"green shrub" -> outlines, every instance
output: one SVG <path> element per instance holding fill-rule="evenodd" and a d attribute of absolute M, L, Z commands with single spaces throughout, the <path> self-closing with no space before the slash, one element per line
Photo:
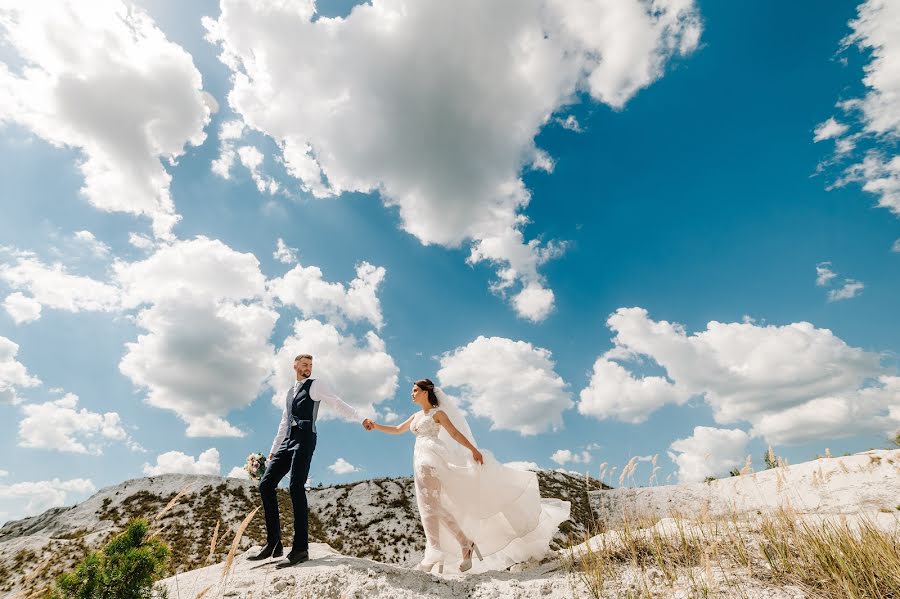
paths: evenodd
<path fill-rule="evenodd" d="M 149 523 L 145 518 L 130 520 L 125 531 L 115 537 L 101 550 L 93 551 L 71 572 L 63 574 L 58 578 L 51 594 L 52 599 L 146 599 L 165 596 L 164 592 L 153 590 L 153 584 L 163 576 L 170 553 L 168 546 L 163 541 L 148 536 Z"/>

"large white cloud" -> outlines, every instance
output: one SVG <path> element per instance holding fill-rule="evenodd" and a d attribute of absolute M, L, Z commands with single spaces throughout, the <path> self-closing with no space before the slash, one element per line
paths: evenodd
<path fill-rule="evenodd" d="M 269 374 L 273 348 L 267 343 L 279 314 L 264 301 L 265 281 L 255 256 L 235 251 L 219 241 L 200 238 L 165 246 L 143 261 L 131 263 L 117 262 L 114 267 L 116 281 L 121 285 L 124 305 L 135 307 L 150 304 L 136 315 L 135 323 L 147 332 L 127 345 L 127 351 L 120 363 L 120 370 L 137 386 L 147 390 L 147 401 L 152 405 L 173 411 L 188 424 L 187 436 L 240 436 L 244 434 L 224 419 L 229 412 L 246 406 L 256 398 Z"/>
<path fill-rule="evenodd" d="M 119 414 L 115 412 L 98 413 L 89 411 L 85 408 L 77 409 L 78 396 L 69 392 L 62 398 L 40 404 L 27 404 L 21 407 L 24 417 L 20 422 L 18 432 L 20 446 L 25 447 L 47 449 L 63 452 L 101 454 L 104 445 L 111 441 L 126 441 L 129 437 L 122 427 Z"/>
<path fill-rule="evenodd" d="M 37 481 L 21 482 L 9 485 L 0 485 L 0 524 L 8 520 L 18 519 L 39 514 L 50 508 L 63 506 L 72 499 L 83 497 L 97 489 L 90 479 L 78 479 L 62 480 L 55 478 L 48 481 Z"/>
<path fill-rule="evenodd" d="M 22 402 L 17 393 L 17 389 L 39 386 L 41 383 L 39 379 L 29 374 L 25 365 L 16 360 L 19 349 L 19 345 L 6 337 L 0 336 L 0 403 L 7 403 L 16 404 Z"/>
<path fill-rule="evenodd" d="M 387 205 L 398 207 L 403 229 L 424 243 L 456 246 L 470 239 L 474 244 L 470 260 L 497 263 L 500 277 L 494 289 L 510 296 L 520 316 L 539 321 L 552 311 L 553 297 L 536 268 L 554 252 L 542 244 L 523 240 L 524 210 L 531 198 L 520 176 L 524 168 L 552 169 L 552 159 L 534 145 L 534 138 L 555 112 L 575 101 L 580 91 L 619 110 L 639 90 L 661 77 L 668 58 L 694 50 L 701 28 L 692 0 L 608 0 L 602 1 L 572 0 L 428 1 L 388 0 L 356 6 L 347 18 L 315 18 L 315 1 L 269 4 L 243 0 L 221 0 L 218 20 L 204 19 L 210 40 L 221 46 L 221 60 L 234 72 L 229 104 L 247 126 L 272 136 L 279 143 L 287 170 L 312 194 L 326 198 L 346 191 L 379 192 Z"/>
<path fill-rule="evenodd" d="M 614 334 L 614 348 L 598 360 L 589 386 L 583 391 L 579 409 L 584 413 L 600 417 L 614 417 L 637 423 L 665 403 L 679 403 L 691 395 L 701 395 L 712 408 L 715 421 L 722 424 L 745 422 L 753 424 L 756 433 L 781 442 L 795 442 L 808 438 L 808 431 L 802 430 L 802 423 L 822 400 L 831 397 L 858 404 L 866 397 L 867 407 L 850 409 L 858 418 L 845 423 L 834 417 L 828 427 L 823 425 L 829 419 L 823 416 L 817 427 L 819 436 L 845 436 L 882 428 L 890 430 L 892 420 L 883 416 L 900 403 L 900 394 L 890 377 L 885 378 L 878 354 L 849 346 L 830 331 L 803 321 L 782 326 L 759 326 L 750 321 L 739 323 L 709 322 L 706 330 L 689 335 L 681 324 L 652 320 L 643 308 L 619 308 L 607 321 Z M 663 368 L 670 383 L 658 377 L 635 377 L 618 363 L 639 357 L 650 358 Z"/>
<path fill-rule="evenodd" d="M 314 355 L 313 378 L 322 378 L 346 402 L 358 409 L 363 416 L 370 417 L 375 415 L 375 405 L 392 398 L 397 387 L 399 371 L 392 357 L 387 353 L 384 341 L 373 331 L 367 332 L 363 341 L 350 334 L 342 334 L 335 326 L 312 319 L 304 320 L 296 319 L 294 323 L 292 332 L 275 355 L 274 373 L 270 383 L 273 393 L 272 403 L 279 408 L 283 408 L 285 393 L 297 377 L 293 369 L 294 357 L 302 352 Z M 334 418 L 338 416 L 324 404 L 318 416 L 322 419 Z"/>
<path fill-rule="evenodd" d="M 460 388 L 463 400 L 475 415 L 489 419 L 493 429 L 512 430 L 524 435 L 532 435 L 562 427 L 562 412 L 573 405 L 566 383 L 554 370 L 555 364 L 549 351 L 526 342 L 499 337 L 479 337 L 472 342 L 442 355 L 437 376 L 442 386 Z"/>
<path fill-rule="evenodd" d="M 695 482 L 704 480 L 708 476 L 719 476 L 744 463 L 747 444 L 750 438 L 746 432 L 738 429 L 725 429 L 696 426 L 691 437 L 674 441 L 670 446 L 669 457 L 679 468 L 678 473 L 680 482 Z"/>
<path fill-rule="evenodd" d="M 178 217 L 169 191 L 170 177 L 160 160 L 171 162 L 183 153 L 186 144 L 198 145 L 206 138 L 202 128 L 208 123 L 211 102 L 203 95 L 201 77 L 188 53 L 175 43 L 171 43 L 142 9 L 120 0 L 58 0 L 35 3 L 24 0 L 11 0 L 0 7 L 0 25 L 7 41 L 23 63 L 21 69 L 0 62 L 0 121 L 18 122 L 53 145 L 78 148 L 84 157 L 78 165 L 84 177 L 83 193 L 94 206 L 102 210 L 123 212 L 151 217 L 156 236 L 169 237 Z"/>
<path fill-rule="evenodd" d="M 146 463 L 142 466 L 144 474 L 148 476 L 155 476 L 170 473 L 185 474 L 220 475 L 220 457 L 217 448 L 210 448 L 200 454 L 197 458 L 178 451 L 169 451 L 157 456 L 156 465 Z"/>

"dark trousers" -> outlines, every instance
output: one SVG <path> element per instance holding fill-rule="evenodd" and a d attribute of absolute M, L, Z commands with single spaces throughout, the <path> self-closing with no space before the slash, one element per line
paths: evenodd
<path fill-rule="evenodd" d="M 281 529 L 276 490 L 278 485 L 287 473 L 291 473 L 289 487 L 294 517 L 294 538 L 291 551 L 308 551 L 308 507 L 305 486 L 313 453 L 315 449 L 317 436 L 310 428 L 308 421 L 302 421 L 299 426 L 292 426 L 287 437 L 268 464 L 259 485 L 265 516 L 268 544 L 274 544 L 281 540 Z"/>

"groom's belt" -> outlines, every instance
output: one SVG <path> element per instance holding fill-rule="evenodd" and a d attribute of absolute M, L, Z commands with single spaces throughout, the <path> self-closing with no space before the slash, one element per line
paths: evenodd
<path fill-rule="evenodd" d="M 316 431 L 315 422 L 312 420 L 303 420 L 291 419 L 291 429 L 304 430 L 309 430 L 315 433 Z"/>

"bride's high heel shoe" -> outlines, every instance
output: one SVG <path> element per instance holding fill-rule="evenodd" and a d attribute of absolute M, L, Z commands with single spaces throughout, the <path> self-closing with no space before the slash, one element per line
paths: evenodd
<path fill-rule="evenodd" d="M 421 562 L 414 567 L 415 569 L 423 572 L 430 573 L 436 563 L 438 567 L 438 573 L 441 574 L 443 573 L 443 561 L 437 561 L 429 563 Z"/>
<path fill-rule="evenodd" d="M 483 560 L 482 556 L 477 546 L 473 540 L 467 549 L 468 557 L 465 558 L 460 562 L 459 569 L 462 572 L 468 571 L 472 566 L 472 556 L 473 554 L 477 556 L 479 560 Z"/>

